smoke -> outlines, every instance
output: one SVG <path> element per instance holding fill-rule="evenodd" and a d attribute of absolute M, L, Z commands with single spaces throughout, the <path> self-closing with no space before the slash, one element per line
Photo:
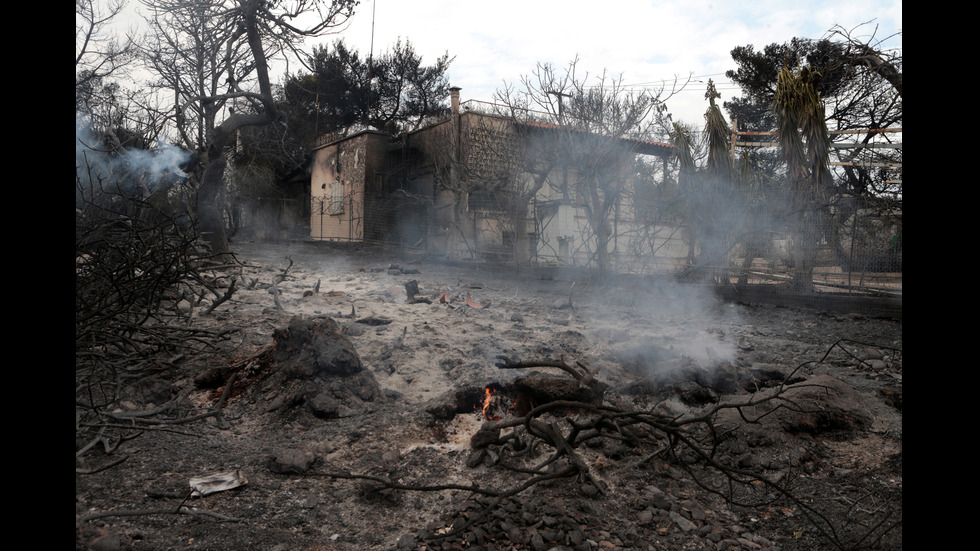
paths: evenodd
<path fill-rule="evenodd" d="M 154 185 L 166 180 L 185 179 L 189 176 L 180 168 L 190 160 L 190 154 L 171 144 L 159 143 L 153 151 L 139 150 L 131 150 L 122 156 L 121 160 L 131 172 L 143 174 L 147 181 Z"/>
<path fill-rule="evenodd" d="M 636 306 L 650 314 L 651 318 L 662 326 L 669 327 L 675 334 L 671 345 L 678 354 L 687 356 L 704 365 L 709 365 L 734 360 L 735 349 L 732 343 L 722 340 L 723 334 L 722 327 L 733 322 L 734 314 L 707 286 L 683 284 L 668 279 L 659 279 L 654 281 L 648 293 L 638 298 Z"/>
<path fill-rule="evenodd" d="M 76 177 L 78 184 L 87 187 L 109 183 L 115 188 L 127 192 L 133 192 L 140 190 L 147 194 L 165 189 L 188 178 L 183 169 L 192 159 L 192 154 L 171 144 L 158 142 L 152 150 L 134 149 L 114 150 L 93 132 L 88 118 L 84 114 L 76 113 Z"/>
<path fill-rule="evenodd" d="M 727 305 L 715 295 L 709 287 L 693 284 L 679 283 L 667 278 L 646 280 L 643 289 L 619 290 L 605 293 L 602 303 L 614 308 L 606 310 L 601 306 L 594 312 L 596 318 L 605 318 L 611 320 L 607 329 L 599 329 L 615 342 L 610 346 L 611 359 L 629 371 L 642 375 L 651 380 L 662 381 L 689 374 L 691 369 L 708 372 L 735 363 L 737 350 L 732 329 L 739 325 L 737 310 Z M 609 335 L 609 331 L 617 331 L 616 335 Z M 611 314 L 622 317 L 610 319 Z"/>

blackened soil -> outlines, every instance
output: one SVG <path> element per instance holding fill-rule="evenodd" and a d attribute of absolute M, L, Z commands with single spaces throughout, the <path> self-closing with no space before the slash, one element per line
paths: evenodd
<path fill-rule="evenodd" d="M 194 320 L 201 327 L 235 330 L 218 350 L 186 358 L 153 377 L 154 384 L 133 385 L 120 407 L 143 412 L 180 395 L 179 409 L 168 411 L 166 423 L 113 424 L 105 433 L 114 447 L 94 446 L 76 459 L 76 549 L 350 550 L 386 549 L 769 549 L 902 548 L 902 324 L 865 314 L 728 304 L 694 288 L 660 284 L 623 289 L 553 277 L 548 281 L 486 266 L 446 265 L 383 251 L 297 244 L 239 244 L 241 291 L 210 315 Z M 506 498 L 460 489 L 428 491 L 423 487 L 450 484 L 500 490 L 516 487 L 529 476 L 506 468 L 490 454 L 475 461 L 469 439 L 484 420 L 452 400 L 492 384 L 505 389 L 525 373 L 496 368 L 498 357 L 583 362 L 608 384 L 604 404 L 621 410 L 694 415 L 722 401 L 761 395 L 785 383 L 812 384 L 823 392 L 809 393 L 797 386 L 792 404 L 807 404 L 806 412 L 786 407 L 749 425 L 737 416 L 718 415 L 709 426 L 719 431 L 710 456 L 701 457 L 653 432 L 646 438 L 597 438 L 575 452 L 589 466 L 589 475 L 541 482 Z M 284 401 L 272 361 L 241 362 L 273 346 L 273 334 L 296 317 L 330 317 L 338 321 L 385 396 L 348 405 L 325 417 L 307 403 Z M 236 470 L 248 480 L 244 486 L 200 497 L 188 497 L 190 478 Z M 220 380 L 236 367 L 236 385 L 221 415 L 179 424 L 171 421 L 210 411 L 222 396 Z M 290 449 L 314 458 L 305 470 L 284 473 L 272 459 Z M 364 478 L 343 478 L 341 473 L 377 477 L 410 489 L 393 489 Z M 522 458 L 531 466 L 550 455 L 546 445 Z M 277 306 L 269 284 L 285 270 Z M 577 417 L 548 419 L 564 431 Z M 77 449 L 95 435 L 77 430 Z M 490 446 L 499 461 L 514 450 Z M 409 281 L 418 286 L 414 301 L 404 294 Z M 163 387 L 162 398 L 134 390 Z M 712 467 L 715 463 L 737 470 L 737 477 Z M 562 377 L 560 370 L 539 369 L 540 374 Z M 207 373 L 217 373 L 219 384 L 205 383 Z"/>

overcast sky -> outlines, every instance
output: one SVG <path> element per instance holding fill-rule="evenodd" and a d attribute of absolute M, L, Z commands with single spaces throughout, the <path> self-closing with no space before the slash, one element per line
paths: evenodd
<path fill-rule="evenodd" d="M 455 58 L 448 75 L 452 84 L 461 88 L 462 99 L 492 101 L 494 91 L 507 82 L 516 84 L 541 62 L 563 67 L 578 55 L 580 70 L 622 78 L 626 85 L 657 86 L 678 77 L 694 76 L 687 90 L 667 103 L 674 119 L 701 126 L 707 105 L 703 95 L 709 77 L 714 80 L 725 101 L 738 93 L 724 76 L 724 71 L 735 68 L 729 52 L 736 46 L 752 44 L 759 49 L 771 43 L 785 43 L 794 37 L 821 38 L 836 25 L 849 29 L 870 21 L 859 29 L 861 35 L 875 34 L 878 40 L 902 32 L 902 0 L 756 0 L 751 2 L 730 0 L 613 0 L 599 1 L 561 0 L 493 0 L 485 3 L 466 0 L 362 0 L 357 12 L 343 33 L 324 39 L 327 43 L 341 37 L 365 57 L 372 48 L 372 14 L 374 53 L 386 51 L 400 38 L 410 40 L 427 64 L 446 52 Z M 887 40 L 882 46 L 902 49 L 900 36 Z"/>
<path fill-rule="evenodd" d="M 448 74 L 451 84 L 462 88 L 462 100 L 492 101 L 494 92 L 506 83 L 519 84 L 521 77 L 532 73 L 539 62 L 562 68 L 578 56 L 578 70 L 594 75 L 604 72 L 630 86 L 656 88 L 692 76 L 689 86 L 666 103 L 674 119 L 700 127 L 707 105 L 704 96 L 707 79 L 713 79 L 724 101 L 741 94 L 723 75 L 735 67 L 730 55 L 732 48 L 751 44 L 758 50 L 769 44 L 787 42 L 794 37 L 822 38 L 835 26 L 856 30 L 854 35 L 883 42 L 881 48 L 902 49 L 902 0 L 597 0 L 493 0 L 482 2 L 467 0 L 361 0 L 354 16 L 340 32 L 317 40 L 329 44 L 341 37 L 364 57 L 373 49 L 376 54 L 389 50 L 399 38 L 410 41 L 428 64 L 445 53 L 455 57 Z M 129 17 L 119 24 L 122 29 L 140 20 Z M 129 0 L 130 9 L 139 9 L 137 0 Z"/>

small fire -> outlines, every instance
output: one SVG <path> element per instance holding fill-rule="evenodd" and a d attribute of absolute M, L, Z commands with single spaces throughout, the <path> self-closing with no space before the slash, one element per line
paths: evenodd
<path fill-rule="evenodd" d="M 497 391 L 497 390 L 487 386 L 485 389 L 481 411 L 484 418 L 488 420 L 499 420 L 501 417 L 492 416 L 488 411 L 490 408 L 493 398 Z M 477 405 L 474 405 L 474 409 L 476 409 Z"/>
<path fill-rule="evenodd" d="M 490 419 L 490 418 L 487 414 L 487 410 L 489 407 L 492 399 L 493 393 L 488 386 L 485 390 L 485 396 L 482 411 L 485 418 Z"/>

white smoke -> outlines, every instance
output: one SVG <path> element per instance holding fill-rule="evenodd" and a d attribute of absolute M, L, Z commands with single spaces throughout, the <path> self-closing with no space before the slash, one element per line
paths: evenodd
<path fill-rule="evenodd" d="M 587 311 L 589 316 L 595 319 L 589 323 L 597 342 L 608 342 L 608 358 L 628 371 L 645 377 L 653 381 L 667 381 L 679 376 L 689 376 L 693 370 L 708 373 L 735 363 L 737 359 L 736 336 L 732 330 L 740 325 L 738 311 L 722 301 L 706 286 L 682 283 L 664 277 L 644 280 L 643 285 L 624 289 L 610 289 L 601 294 L 599 302 L 591 304 Z"/>
<path fill-rule="evenodd" d="M 76 113 L 76 177 L 80 183 L 89 185 L 99 182 L 110 182 L 114 185 L 126 188 L 139 186 L 147 191 L 155 191 L 161 186 L 169 186 L 188 177 L 181 167 L 191 160 L 192 154 L 170 144 L 158 142 L 152 150 L 129 149 L 121 152 L 110 150 L 91 130 L 88 118 L 82 114 Z"/>
<path fill-rule="evenodd" d="M 647 293 L 637 297 L 636 305 L 644 311 L 661 327 L 669 328 L 672 335 L 671 346 L 677 354 L 690 357 L 705 367 L 735 360 L 735 350 L 734 343 L 723 340 L 721 328 L 732 324 L 734 313 L 728 310 L 708 287 L 681 283 L 661 279 L 653 282 Z"/>

